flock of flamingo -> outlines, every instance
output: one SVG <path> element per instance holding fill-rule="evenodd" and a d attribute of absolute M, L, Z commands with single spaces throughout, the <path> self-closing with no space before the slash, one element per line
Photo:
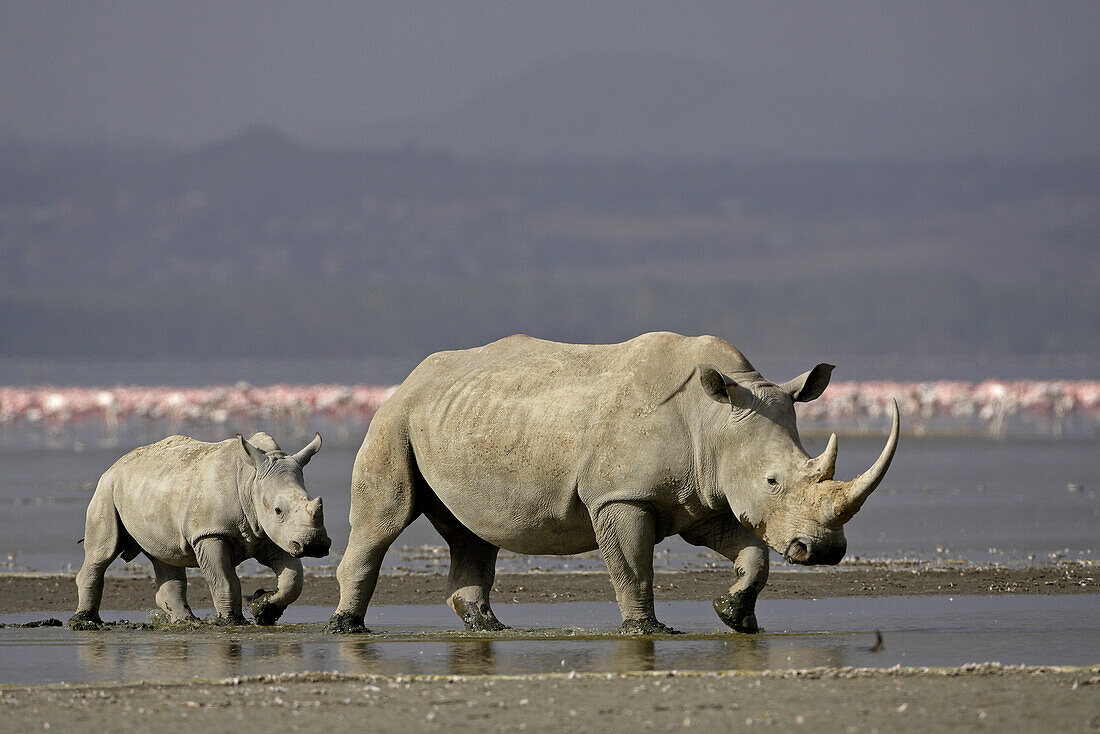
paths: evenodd
<path fill-rule="evenodd" d="M 0 442 L 7 444 L 46 443 L 61 445 L 90 441 L 111 446 L 133 439 L 155 440 L 171 433 L 190 433 L 199 437 L 226 436 L 237 431 L 262 429 L 281 437 L 307 435 L 316 429 L 335 431 L 334 438 L 359 440 L 374 413 L 396 388 L 364 385 L 277 385 L 258 387 L 242 383 L 233 386 L 181 387 L 106 387 L 0 386 Z M 902 413 L 904 431 L 913 434 L 981 434 L 1001 437 L 1009 435 L 1094 436 L 1100 427 L 1100 381 L 986 381 L 976 383 L 952 381 L 909 383 L 883 381 L 834 383 L 817 401 L 799 405 L 799 423 L 803 431 L 868 432 L 882 430 L 889 422 L 889 398 L 897 398 Z"/>

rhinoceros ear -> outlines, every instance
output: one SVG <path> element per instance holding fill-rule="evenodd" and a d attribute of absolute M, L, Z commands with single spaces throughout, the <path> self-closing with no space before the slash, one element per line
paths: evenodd
<path fill-rule="evenodd" d="M 730 404 L 736 407 L 748 407 L 751 403 L 751 392 L 723 374 L 711 365 L 698 365 L 700 383 L 708 396 L 718 402 Z"/>
<path fill-rule="evenodd" d="M 780 386 L 780 389 L 789 394 L 794 401 L 801 402 L 808 402 L 819 398 L 828 385 L 835 365 L 820 363 L 811 370 Z"/>
<path fill-rule="evenodd" d="M 316 452 L 320 449 L 322 441 L 319 432 L 315 432 L 315 437 L 308 445 L 295 454 L 291 457 L 298 463 L 300 467 L 304 467 Z"/>
<path fill-rule="evenodd" d="M 266 454 L 245 440 L 243 436 L 238 433 L 237 438 L 244 452 L 254 466 L 259 466 L 266 458 Z"/>

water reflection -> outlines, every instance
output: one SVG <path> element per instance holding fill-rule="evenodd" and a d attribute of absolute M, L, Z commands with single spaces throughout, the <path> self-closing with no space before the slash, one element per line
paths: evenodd
<path fill-rule="evenodd" d="M 0 680 L 9 683 L 162 680 L 229 677 L 303 671 L 337 671 L 352 674 L 433 674 L 474 675 L 567 672 L 616 672 L 670 670 L 750 670 L 848 666 L 953 665 L 995 659 L 1007 664 L 1092 664 L 1100 644 L 1100 627 L 1093 612 L 1100 599 L 1096 594 L 1049 597 L 940 597 L 769 602 L 766 611 L 774 626 L 763 634 L 750 636 L 715 630 L 709 604 L 686 602 L 669 605 L 668 614 L 690 633 L 672 637 L 618 637 L 614 624 L 599 616 L 598 631 L 559 629 L 539 625 L 548 619 L 615 614 L 614 604 L 603 610 L 581 605 L 516 605 L 531 627 L 488 637 L 467 635 L 442 625 L 454 623 L 426 608 L 389 608 L 379 614 L 402 624 L 375 624 L 375 636 L 335 636 L 323 633 L 321 621 L 328 609 L 299 609 L 297 621 L 275 628 L 168 630 L 116 630 L 77 633 L 65 628 L 0 628 Z M 854 620 L 884 632 L 886 649 L 872 653 L 873 631 L 850 629 Z"/>
<path fill-rule="evenodd" d="M 624 671 L 651 671 L 655 669 L 656 652 L 656 644 L 653 639 L 641 637 L 630 637 L 616 641 L 613 646 L 613 654 L 611 658 L 609 667 L 613 670 Z"/>
<path fill-rule="evenodd" d="M 492 641 L 449 642 L 448 661 L 449 673 L 464 675 L 486 675 L 496 673 L 494 645 Z"/>

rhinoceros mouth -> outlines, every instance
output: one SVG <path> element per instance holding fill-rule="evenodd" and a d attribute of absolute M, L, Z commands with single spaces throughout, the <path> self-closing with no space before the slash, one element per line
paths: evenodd
<path fill-rule="evenodd" d="M 332 542 L 327 538 L 311 540 L 304 545 L 298 541 L 291 541 L 287 549 L 293 557 L 297 558 L 306 557 L 315 557 L 319 558 L 327 556 Z"/>
<path fill-rule="evenodd" d="M 801 565 L 835 565 L 839 563 L 846 553 L 846 542 L 842 540 L 840 542 L 816 543 L 806 538 L 799 537 L 792 540 L 783 554 L 784 559 L 789 563 Z"/>
<path fill-rule="evenodd" d="M 803 565 L 809 563 L 811 555 L 808 542 L 803 539 L 797 538 L 791 541 L 783 554 L 784 559 L 789 563 Z"/>

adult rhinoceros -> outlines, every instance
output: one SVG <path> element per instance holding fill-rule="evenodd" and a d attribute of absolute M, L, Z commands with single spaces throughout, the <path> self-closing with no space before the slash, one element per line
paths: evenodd
<path fill-rule="evenodd" d="M 257 433 L 247 441 L 241 436 L 213 444 L 175 435 L 127 453 L 103 474 L 88 507 L 84 542 L 85 560 L 77 576 L 78 607 L 69 624 L 76 629 L 93 629 L 102 624 L 99 617 L 105 569 L 120 555 L 127 561 L 144 552 L 152 563 L 157 583 L 156 602 L 174 621 L 195 620 L 186 598 L 186 567 L 200 567 L 208 583 L 219 624 L 243 624 L 241 586 L 234 567 L 248 558 L 255 558 L 278 574 L 277 592 L 258 591 L 251 606 L 258 624 L 273 624 L 302 591 L 303 577 L 302 556 L 324 557 L 331 546 L 324 527 L 322 499 L 310 500 L 305 491 L 302 469 L 321 446 L 320 434 L 297 454 L 287 455 L 266 433 Z"/>
<path fill-rule="evenodd" d="M 349 546 L 337 570 L 341 601 L 329 624 L 330 631 L 360 631 L 385 552 L 402 530 L 423 512 L 450 545 L 449 604 L 472 630 L 502 629 L 488 602 L 499 548 L 525 554 L 570 554 L 600 549 L 611 576 L 626 632 L 648 633 L 672 631 L 655 618 L 652 563 L 654 544 L 676 533 L 692 544 L 709 547 L 733 561 L 738 580 L 713 603 L 722 621 L 737 631 L 756 632 L 755 601 L 768 576 L 768 547 L 797 564 L 837 564 L 847 550 L 843 524 L 853 516 L 886 474 L 898 441 L 897 404 L 887 445 L 869 471 L 851 481 L 833 481 L 837 447 L 835 434 L 820 457 L 808 456 L 796 431 L 794 402 L 815 400 L 827 386 L 833 367 L 824 363 L 780 386 L 766 381 L 736 349 L 721 339 L 652 332 L 617 345 L 571 345 L 516 335 L 476 349 L 437 353 L 420 364 L 375 415 L 355 462 L 352 480 Z"/>

